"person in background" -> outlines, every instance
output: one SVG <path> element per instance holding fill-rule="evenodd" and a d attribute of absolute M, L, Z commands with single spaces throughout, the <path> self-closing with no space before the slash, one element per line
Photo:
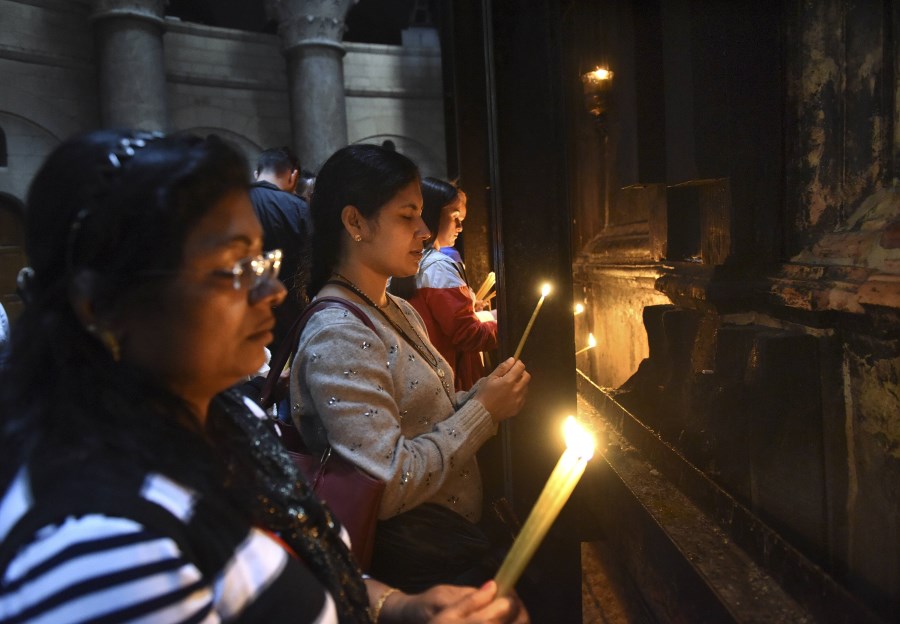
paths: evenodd
<path fill-rule="evenodd" d="M 423 242 L 432 236 L 422 219 L 422 198 L 417 167 L 406 156 L 374 145 L 351 145 L 335 152 L 320 169 L 311 206 L 316 236 L 313 242 L 310 287 L 311 295 L 339 297 L 357 305 L 369 318 L 375 330 L 346 310 L 328 307 L 313 314 L 304 328 L 291 370 L 290 395 L 292 417 L 309 449 L 318 454 L 327 448 L 386 484 L 376 529 L 372 575 L 411 591 L 438 582 L 477 584 L 494 574 L 498 562 L 485 562 L 491 545 L 478 525 L 482 514 L 482 485 L 475 452 L 498 431 L 498 423 L 517 414 L 524 402 L 530 377 L 523 364 L 510 358 L 466 392 L 454 392 L 453 369 L 428 340 L 424 323 L 411 305 L 385 291 L 390 277 L 416 274 L 423 251 Z"/>
<path fill-rule="evenodd" d="M 309 170 L 303 169 L 301 172 L 300 177 L 295 192 L 296 194 L 309 204 L 315 185 L 315 174 Z"/>
<path fill-rule="evenodd" d="M 261 366 L 274 324 L 272 309 L 286 297 L 277 276 L 281 254 L 262 250 L 262 231 L 248 197 L 247 164 L 238 151 L 218 140 L 107 130 L 68 139 L 51 154 L 32 183 L 26 204 L 26 250 L 32 266 L 20 275 L 25 307 L 12 334 L 11 353 L 16 365 L 0 371 L 0 620 L 65 623 L 86 621 L 355 623 L 360 622 L 528 622 L 514 600 L 495 598 L 495 583 L 478 589 L 443 586 L 412 596 L 361 575 L 340 527 L 300 477 L 254 402 L 226 388 Z"/>
<path fill-rule="evenodd" d="M 464 262 L 459 250 L 455 247 L 458 241 L 458 237 L 456 238 L 452 246 L 442 246 L 440 249 L 441 252 L 448 256 L 460 265 L 464 269 Z M 462 222 L 465 221 L 467 214 L 467 198 L 464 192 L 458 187 L 456 183 L 453 184 L 461 198 L 459 205 L 459 213 L 458 218 L 461 226 Z"/>
<path fill-rule="evenodd" d="M 466 197 L 463 191 L 445 181 L 426 177 L 421 182 L 423 202 L 422 218 L 433 234 L 425 243 L 425 249 L 413 284 L 410 280 L 392 280 L 391 291 L 408 299 L 422 317 L 428 330 L 429 338 L 445 359 L 453 365 L 457 390 L 469 389 L 485 373 L 481 352 L 497 348 L 497 320 L 482 320 L 476 313 L 475 294 L 467 282 L 464 267 L 439 250 L 452 247 L 461 231 L 466 209 Z"/>
<path fill-rule="evenodd" d="M 0 304 L 0 368 L 5 364 L 7 347 L 10 339 L 10 328 L 8 316 L 2 304 Z"/>
<path fill-rule="evenodd" d="M 264 231 L 263 250 L 281 249 L 283 254 L 279 278 L 288 292 L 285 302 L 276 310 L 276 325 L 271 350 L 275 353 L 294 320 L 301 312 L 305 304 L 302 297 L 306 275 L 306 262 L 312 231 L 308 202 L 295 193 L 302 173 L 295 153 L 286 147 L 266 149 L 259 155 L 255 172 L 255 181 L 249 190 L 253 207 Z"/>

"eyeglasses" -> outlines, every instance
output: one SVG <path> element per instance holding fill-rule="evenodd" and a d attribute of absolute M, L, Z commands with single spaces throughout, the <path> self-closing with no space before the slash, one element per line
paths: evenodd
<path fill-rule="evenodd" d="M 235 290 L 245 289 L 249 291 L 258 288 L 261 284 L 271 281 L 277 277 L 282 261 L 282 252 L 279 248 L 254 257 L 250 257 L 237 261 L 230 270 L 217 270 L 214 274 L 233 279 L 232 285 Z"/>

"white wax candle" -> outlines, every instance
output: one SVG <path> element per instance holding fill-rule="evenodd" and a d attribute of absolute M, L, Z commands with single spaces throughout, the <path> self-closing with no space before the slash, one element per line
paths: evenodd
<path fill-rule="evenodd" d="M 513 358 L 518 360 L 524 347 L 527 338 L 531 330 L 539 311 L 541 308 L 545 298 L 551 292 L 551 287 L 549 283 L 545 283 L 542 287 L 541 296 L 533 312 L 514 353 Z"/>
<path fill-rule="evenodd" d="M 495 578 L 498 585 L 498 595 L 504 595 L 513 588 L 583 474 L 587 462 L 593 455 L 594 441 L 577 423 L 571 415 L 566 421 L 565 426 L 568 447 L 559 460 L 520 532 L 507 555 Z"/>

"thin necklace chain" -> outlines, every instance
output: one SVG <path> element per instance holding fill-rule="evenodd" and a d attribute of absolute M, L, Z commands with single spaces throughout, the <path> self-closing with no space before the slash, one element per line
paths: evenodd
<path fill-rule="evenodd" d="M 368 304 L 375 308 L 388 323 L 420 354 L 436 373 L 451 403 L 453 402 L 444 370 L 440 367 L 439 358 L 427 347 L 424 339 L 403 311 L 394 303 L 401 315 L 415 335 L 418 341 L 412 339 L 384 310 L 390 306 L 392 301 L 391 297 L 386 295 L 388 301 L 383 308 L 377 304 L 355 284 L 343 275 L 335 271 L 333 275 L 341 280 L 331 282 L 347 288 L 359 296 Z"/>

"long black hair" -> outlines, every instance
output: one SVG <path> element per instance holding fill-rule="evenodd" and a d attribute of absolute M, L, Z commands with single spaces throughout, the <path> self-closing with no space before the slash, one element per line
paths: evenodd
<path fill-rule="evenodd" d="M 319 291 L 332 273 L 340 258 L 345 238 L 341 214 L 344 206 L 353 205 L 367 219 L 374 217 L 378 212 L 400 189 L 419 179 L 419 169 L 410 159 L 396 152 L 374 145 L 360 144 L 345 147 L 337 151 L 325 163 L 317 176 L 311 202 L 314 234 L 312 244 L 311 273 L 307 293 L 313 295 Z"/>
<path fill-rule="evenodd" d="M 226 193 L 249 186 L 248 166 L 241 153 L 219 140 L 187 136 L 169 137 L 141 132 L 104 130 L 78 136 L 63 143 L 48 157 L 31 184 L 26 204 L 25 225 L 26 253 L 31 267 L 21 273 L 20 288 L 26 307 L 13 328 L 7 364 L 0 373 L 0 452 L 4 459 L 0 485 L 9 481 L 11 470 L 37 455 L 36 460 L 58 462 L 62 466 L 98 451 L 128 459 L 128 465 L 160 468 L 189 485 L 197 484 L 208 461 L 186 450 L 204 445 L 200 424 L 184 401 L 140 371 L 113 358 L 108 350 L 79 322 L 69 296 L 75 275 L 88 269 L 94 280 L 95 309 L 108 312 L 137 293 L 148 293 L 146 305 L 154 305 L 152 296 L 181 264 L 184 241 L 192 228 Z"/>

